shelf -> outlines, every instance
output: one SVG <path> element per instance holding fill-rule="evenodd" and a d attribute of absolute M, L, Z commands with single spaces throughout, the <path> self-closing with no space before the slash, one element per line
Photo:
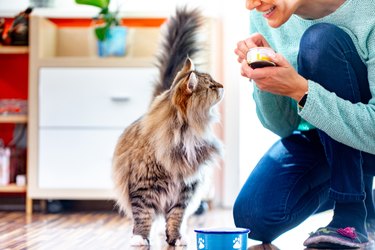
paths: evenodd
<path fill-rule="evenodd" d="M 26 186 L 18 186 L 14 184 L 10 184 L 6 186 L 0 186 L 0 193 L 26 193 Z"/>
<path fill-rule="evenodd" d="M 29 118 L 25 115 L 0 115 L 0 123 L 27 123 L 28 119 Z"/>
<path fill-rule="evenodd" d="M 160 27 L 132 27 L 128 29 L 127 33 L 125 49 L 125 56 L 121 57 L 98 57 L 97 44 L 97 40 L 92 27 L 80 27 L 60 26 L 45 18 L 37 16 L 32 16 L 31 21 L 31 27 L 37 28 L 31 30 L 30 45 L 34 48 L 30 53 L 30 59 L 36 71 L 41 67 L 154 67 L 158 46 L 160 39 Z"/>
<path fill-rule="evenodd" d="M 27 54 L 29 51 L 29 47 L 27 46 L 1 46 L 0 44 L 0 54 Z"/>
<path fill-rule="evenodd" d="M 110 57 L 106 58 L 94 57 L 56 57 L 52 58 L 48 58 L 40 59 L 39 64 L 42 67 L 155 67 L 154 58 L 150 57 Z"/>

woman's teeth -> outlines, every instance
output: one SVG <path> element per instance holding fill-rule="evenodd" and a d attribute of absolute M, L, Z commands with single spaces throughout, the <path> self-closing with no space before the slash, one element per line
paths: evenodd
<path fill-rule="evenodd" d="M 265 12 L 266 15 L 270 14 L 275 8 L 275 6 L 271 8 Z"/>

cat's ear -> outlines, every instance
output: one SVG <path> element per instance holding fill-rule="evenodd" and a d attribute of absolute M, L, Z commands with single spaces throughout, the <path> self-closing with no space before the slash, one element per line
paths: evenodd
<path fill-rule="evenodd" d="M 187 80 L 187 91 L 190 93 L 194 92 L 193 91 L 196 87 L 198 83 L 198 80 L 196 74 L 193 72 L 191 72 Z M 195 66 L 191 58 L 187 57 L 184 64 L 183 69 L 183 71 L 187 72 L 195 70 Z"/>
<path fill-rule="evenodd" d="M 189 93 L 192 93 L 196 87 L 198 83 L 198 80 L 196 74 L 193 72 L 191 72 L 187 81 L 187 89 Z"/>
<path fill-rule="evenodd" d="M 182 70 L 183 72 L 187 72 L 190 71 L 195 70 L 195 66 L 191 58 L 187 57 L 184 63 Z"/>

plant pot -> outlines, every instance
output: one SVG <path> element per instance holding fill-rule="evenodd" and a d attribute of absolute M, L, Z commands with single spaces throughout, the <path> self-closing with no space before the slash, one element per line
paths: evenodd
<path fill-rule="evenodd" d="M 30 5 L 36 8 L 53 8 L 55 5 L 55 0 L 30 0 Z"/>
<path fill-rule="evenodd" d="M 113 26 L 115 27 L 110 27 L 108 31 L 107 30 L 106 38 L 103 42 L 98 40 L 98 54 L 100 57 L 117 56 L 124 56 L 126 51 L 126 39 L 128 31 L 128 27 L 118 26 Z"/>

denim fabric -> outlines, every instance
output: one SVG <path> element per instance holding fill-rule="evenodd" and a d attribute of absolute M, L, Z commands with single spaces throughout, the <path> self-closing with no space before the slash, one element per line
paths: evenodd
<path fill-rule="evenodd" d="M 269 243 L 283 233 L 295 227 L 313 214 L 330 199 L 344 202 L 363 201 L 365 197 L 363 178 L 363 173 L 375 175 L 375 156 L 351 148 L 333 140 L 322 131 L 315 129 L 308 131 L 296 131 L 291 135 L 276 142 L 264 155 L 252 172 L 240 192 L 234 204 L 233 213 L 236 226 L 252 229 L 249 238 Z M 307 29 L 302 38 L 298 58 L 298 70 L 301 75 L 320 84 L 344 99 L 353 102 L 368 102 L 370 94 L 366 67 L 360 59 L 352 41 L 346 33 L 334 25 L 328 24 L 316 24 Z"/>

